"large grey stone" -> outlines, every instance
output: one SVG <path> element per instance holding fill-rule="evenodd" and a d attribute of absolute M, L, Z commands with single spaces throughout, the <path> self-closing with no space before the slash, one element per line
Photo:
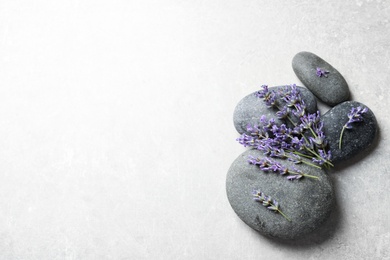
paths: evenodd
<path fill-rule="evenodd" d="M 272 108 L 267 107 L 262 99 L 255 96 L 255 91 L 240 100 L 236 107 L 234 111 L 233 118 L 234 125 L 236 129 L 240 134 L 247 133 L 247 126 L 248 124 L 252 125 L 256 124 L 260 125 L 259 120 L 262 115 L 265 115 L 268 120 L 272 118 L 276 119 L 277 124 L 281 124 L 285 122 L 277 119 L 276 114 L 277 110 Z M 303 100 L 305 101 L 307 108 L 308 113 L 315 113 L 317 110 L 317 102 L 315 97 L 310 91 L 303 87 L 298 86 Z M 269 87 L 270 91 L 285 87 L 286 86 L 276 86 L 274 87 Z"/>
<path fill-rule="evenodd" d="M 322 116 L 322 120 L 324 123 L 324 132 L 329 143 L 329 147 L 332 153 L 332 162 L 336 164 L 351 158 L 356 155 L 366 150 L 370 146 L 372 145 L 376 137 L 378 130 L 377 121 L 373 112 L 368 108 L 368 111 L 362 115 L 364 121 L 352 123 L 352 129 L 346 129 L 343 134 L 341 150 L 339 147 L 339 141 L 341 132 L 344 125 L 348 120 L 348 115 L 353 107 L 367 107 L 363 104 L 355 101 L 347 101 L 334 107 Z"/>
<path fill-rule="evenodd" d="M 334 106 L 347 100 L 350 95 L 348 85 L 343 76 L 332 66 L 321 58 L 314 54 L 309 52 L 300 52 L 295 55 L 292 61 L 292 67 L 299 80 L 322 101 L 330 106 Z M 319 77 L 316 73 L 317 71 L 317 67 L 329 72 L 326 76 Z"/>
<path fill-rule="evenodd" d="M 335 200 L 333 186 L 328 175 L 322 170 L 305 165 L 296 165 L 286 160 L 276 160 L 289 167 L 295 167 L 308 174 L 318 176 L 320 180 L 305 178 L 299 180 L 289 181 L 284 176 L 274 173 L 263 173 L 258 166 L 249 164 L 247 161 L 249 154 L 256 157 L 263 156 L 261 152 L 257 150 L 248 150 L 239 156 L 233 163 L 228 171 L 226 183 L 227 195 L 229 201 L 233 209 L 240 218 L 243 221 L 252 228 L 267 236 L 283 239 L 292 239 L 300 237 L 311 232 L 320 226 L 329 216 Z M 259 189 L 279 202 L 281 211 L 292 220 L 290 222 L 281 215 L 269 210 L 258 202 L 253 200 L 252 190 Z"/>

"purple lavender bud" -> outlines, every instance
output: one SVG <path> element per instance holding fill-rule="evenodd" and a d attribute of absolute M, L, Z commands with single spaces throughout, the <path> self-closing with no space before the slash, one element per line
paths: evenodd
<path fill-rule="evenodd" d="M 254 126 L 251 126 L 249 123 L 246 128 L 248 130 L 246 131 L 251 133 L 255 131 L 254 128 Z"/>
<path fill-rule="evenodd" d="M 328 161 L 332 160 L 331 159 L 331 152 L 330 150 L 326 153 L 324 150 L 320 149 L 319 148 L 318 152 L 320 156 L 320 158 L 312 158 L 312 161 L 317 164 L 320 165 L 322 165 Z"/>
<path fill-rule="evenodd" d="M 243 134 L 238 138 L 235 140 L 237 141 L 245 147 L 250 146 L 254 146 L 256 145 L 255 138 L 244 133 L 245 134 Z"/>
<path fill-rule="evenodd" d="M 259 121 L 264 125 L 268 124 L 268 123 L 267 119 L 265 115 L 263 115 L 261 116 Z"/>
<path fill-rule="evenodd" d="M 312 114 L 314 119 L 313 120 L 314 123 L 317 124 L 321 122 L 321 114 L 319 110 L 318 109 L 316 113 Z"/>
<path fill-rule="evenodd" d="M 292 148 L 292 145 L 289 143 L 285 141 L 282 141 L 280 145 L 281 149 L 288 150 Z"/>
<path fill-rule="evenodd" d="M 302 123 L 301 122 L 301 126 L 304 128 L 302 129 L 307 129 L 311 128 L 312 123 L 311 119 L 309 115 L 304 115 L 304 116 L 300 118 Z"/>
<path fill-rule="evenodd" d="M 302 124 L 298 124 L 300 125 L 295 126 L 293 130 L 293 133 L 299 135 L 301 135 L 303 133 L 304 129 Z"/>
<path fill-rule="evenodd" d="M 270 197 L 272 196 L 267 196 L 262 192 L 259 190 L 253 190 L 252 195 L 253 193 L 254 198 L 253 199 L 258 202 L 260 203 L 267 208 L 267 209 L 280 214 L 289 221 L 291 221 L 279 208 L 279 203 L 275 200 Z"/>
<path fill-rule="evenodd" d="M 304 116 L 306 112 L 306 107 L 304 105 L 300 104 L 296 104 L 295 107 L 297 109 L 293 110 L 293 114 L 298 117 L 299 117 L 299 118 Z M 303 100 L 302 101 L 303 103 Z"/>
<path fill-rule="evenodd" d="M 341 149 L 342 145 L 342 140 L 343 134 L 345 129 L 352 129 L 352 123 L 356 122 L 360 122 L 363 121 L 363 117 L 362 115 L 368 111 L 368 108 L 366 107 L 363 108 L 359 106 L 357 108 L 353 107 L 348 115 L 349 120 L 345 123 L 342 129 L 340 134 L 339 145 L 339 149 Z"/>
<path fill-rule="evenodd" d="M 269 91 L 268 87 L 267 85 L 263 85 L 262 88 L 262 90 L 257 91 L 255 94 L 256 97 L 261 98 L 262 98 L 268 107 L 276 107 L 277 105 L 277 96 L 275 91 Z"/>
<path fill-rule="evenodd" d="M 367 107 L 363 108 L 361 108 L 360 106 L 356 108 L 354 106 L 348 114 L 349 121 L 345 124 L 345 128 L 350 129 L 352 128 L 352 126 L 351 124 L 355 122 L 359 122 L 363 121 L 363 119 L 362 115 L 368 111 Z"/>
<path fill-rule="evenodd" d="M 326 71 L 322 69 L 317 67 L 316 71 L 316 75 L 319 77 L 323 77 L 321 76 L 327 77 L 327 75 L 329 72 L 330 71 Z"/>
<path fill-rule="evenodd" d="M 303 137 L 300 139 L 297 137 L 293 137 L 291 140 L 291 146 L 293 150 L 297 151 L 301 151 L 303 148 L 305 144 L 305 141 Z"/>
<path fill-rule="evenodd" d="M 322 159 L 315 158 L 313 156 L 312 161 L 313 162 L 319 165 L 322 165 L 326 162 L 321 158 Z"/>
<path fill-rule="evenodd" d="M 318 134 L 322 133 L 323 135 L 323 129 L 324 123 L 321 121 L 319 122 L 313 126 L 313 130 Z"/>
<path fill-rule="evenodd" d="M 313 150 L 314 148 L 314 142 L 313 144 L 312 140 L 309 139 L 309 142 L 306 142 L 306 140 L 302 146 L 305 150 L 306 149 Z"/>
<path fill-rule="evenodd" d="M 288 159 L 290 161 L 296 164 L 298 164 L 302 163 L 302 159 L 299 155 L 292 153 L 290 153 Z"/>
<path fill-rule="evenodd" d="M 252 156 L 248 156 L 248 162 L 251 164 L 255 165 L 259 164 L 259 160 L 256 158 Z"/>
<path fill-rule="evenodd" d="M 256 97 L 260 98 L 264 98 L 267 94 L 268 92 L 269 94 L 268 85 L 263 85 L 261 86 L 262 90 L 257 91 L 255 94 Z"/>
<path fill-rule="evenodd" d="M 325 134 L 324 136 L 323 132 L 319 132 L 318 134 L 317 132 L 317 137 L 313 138 L 314 137 L 309 137 L 311 143 L 312 141 L 317 147 L 321 148 L 327 145 L 327 141 L 325 139 Z"/>
<path fill-rule="evenodd" d="M 274 91 L 271 91 L 264 99 L 266 106 L 270 107 L 268 108 L 277 107 L 277 97 Z"/>
<path fill-rule="evenodd" d="M 276 137 L 277 137 L 281 140 L 285 140 L 288 139 L 291 134 L 291 129 L 287 128 L 285 124 L 282 124 L 274 133 Z"/>
<path fill-rule="evenodd" d="M 291 109 L 285 106 L 280 110 L 281 111 L 276 112 L 276 114 L 279 120 L 280 119 L 286 119 L 288 116 L 291 110 Z"/>
<path fill-rule="evenodd" d="M 324 150 L 320 149 L 318 151 L 321 158 L 326 161 L 330 161 L 331 159 L 331 152 L 330 150 L 326 153 Z"/>

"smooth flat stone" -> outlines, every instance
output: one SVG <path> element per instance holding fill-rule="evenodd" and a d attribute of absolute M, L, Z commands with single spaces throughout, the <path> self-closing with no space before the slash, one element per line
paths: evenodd
<path fill-rule="evenodd" d="M 248 124 L 252 125 L 256 124 L 261 125 L 259 120 L 262 115 L 265 115 L 268 120 L 274 118 L 279 125 L 283 123 L 283 121 L 279 120 L 276 115 L 277 110 L 267 107 L 262 99 L 255 96 L 256 91 L 245 97 L 239 101 L 234 111 L 233 118 L 234 125 L 238 133 L 247 133 L 247 126 Z M 300 90 L 302 98 L 305 102 L 309 113 L 315 113 L 317 110 L 317 102 L 315 97 L 310 91 L 303 87 L 298 87 L 299 91 Z M 274 87 L 269 87 L 269 90 L 276 90 L 285 86 L 276 86 Z"/>
<path fill-rule="evenodd" d="M 348 85 L 343 76 L 332 66 L 321 58 L 314 54 L 309 52 L 300 52 L 295 55 L 292 61 L 292 67 L 299 80 L 316 96 L 322 101 L 330 106 L 334 106 L 347 100 L 350 95 Z M 329 72 L 324 76 L 320 77 L 316 75 L 317 67 Z"/>
<path fill-rule="evenodd" d="M 342 143 L 342 149 L 339 149 L 339 141 L 341 132 L 344 125 L 348 120 L 348 115 L 353 107 L 368 107 L 363 104 L 355 101 L 347 101 L 336 106 L 331 109 L 321 117 L 324 123 L 324 132 L 329 143 L 329 147 L 332 153 L 332 163 L 336 164 L 351 158 L 356 155 L 366 150 L 375 140 L 378 130 L 377 121 L 374 114 L 370 109 L 362 115 L 364 121 L 360 122 L 355 122 L 351 124 L 353 128 L 351 129 L 346 129 L 343 134 Z"/>
<path fill-rule="evenodd" d="M 295 165 L 290 161 L 277 159 L 275 160 L 289 167 L 293 166 L 308 174 L 320 177 L 320 180 L 304 178 L 292 181 L 286 179 L 286 177 L 275 173 L 264 173 L 258 166 L 250 164 L 247 161 L 249 154 L 256 157 L 263 156 L 262 152 L 253 149 L 245 152 L 238 157 L 232 164 L 227 174 L 226 187 L 228 199 L 233 209 L 241 220 L 254 229 L 266 236 L 282 239 L 293 239 L 302 236 L 311 232 L 320 226 L 329 216 L 333 207 L 335 199 L 333 186 L 328 175 L 322 170 L 305 165 Z M 258 189 L 275 199 L 279 203 L 281 211 L 291 219 L 291 223 L 281 215 L 269 210 L 258 202 L 253 200 L 252 190 Z"/>

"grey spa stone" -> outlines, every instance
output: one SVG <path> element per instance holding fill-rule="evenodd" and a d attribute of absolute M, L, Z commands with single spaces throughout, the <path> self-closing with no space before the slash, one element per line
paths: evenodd
<path fill-rule="evenodd" d="M 316 168 L 305 165 L 295 165 L 291 162 L 286 160 L 274 159 L 289 168 L 294 167 L 307 174 L 318 176 L 318 180 L 305 177 L 299 180 L 290 181 L 284 176 L 274 173 L 265 173 L 256 165 L 249 164 L 247 160 L 249 155 L 256 157 L 263 157 L 264 155 L 259 150 L 248 150 L 239 156 L 232 164 L 228 171 L 226 183 L 227 197 L 233 209 L 240 219 L 252 228 L 267 236 L 280 239 L 295 239 L 311 232 L 317 228 L 329 217 L 334 204 L 335 198 L 333 186 L 329 177 L 324 171 Z M 263 206 L 260 202 L 253 200 L 252 190 L 259 190 L 270 196 L 278 202 L 281 210 L 291 221 L 289 221 L 280 214 L 272 211 Z"/>
<path fill-rule="evenodd" d="M 334 107 L 322 116 L 322 120 L 324 124 L 324 132 L 328 141 L 332 156 L 332 163 L 336 164 L 351 158 L 356 155 L 366 150 L 370 146 L 372 145 L 376 137 L 378 130 L 377 121 L 373 112 L 368 107 L 361 103 L 354 101 L 347 101 Z M 339 149 L 339 145 L 340 135 L 344 125 L 348 120 L 348 115 L 352 108 L 356 108 L 359 107 L 363 108 L 367 107 L 368 111 L 362 114 L 363 121 L 351 123 L 352 129 L 346 129 L 343 133 L 341 149 Z"/>
<path fill-rule="evenodd" d="M 330 106 L 334 106 L 349 99 L 350 94 L 348 85 L 343 76 L 332 66 L 321 58 L 314 54 L 309 52 L 300 52 L 295 55 L 292 61 L 292 67 L 299 80 L 316 96 L 322 101 Z M 317 74 L 317 68 L 321 69 L 323 73 Z"/>

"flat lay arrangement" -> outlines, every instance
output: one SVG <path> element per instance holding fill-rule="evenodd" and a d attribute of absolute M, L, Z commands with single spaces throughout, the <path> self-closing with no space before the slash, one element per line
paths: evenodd
<path fill-rule="evenodd" d="M 233 209 L 241 220 L 254 229 L 267 236 L 282 239 L 292 239 L 303 236 L 313 231 L 323 224 L 330 215 L 336 199 L 334 187 L 327 171 L 346 161 L 364 151 L 373 144 L 378 132 L 378 125 L 374 114 L 365 104 L 350 100 L 350 90 L 345 79 L 335 68 L 318 56 L 309 52 L 300 52 L 292 59 L 292 69 L 305 87 L 294 84 L 271 87 L 263 84 L 259 90 L 244 97 L 236 106 L 233 117 L 234 125 L 239 135 L 237 142 L 250 149 L 240 155 L 232 164 L 227 174 L 226 187 L 228 199 Z M 317 107 L 317 99 L 332 107 L 323 116 Z"/>

